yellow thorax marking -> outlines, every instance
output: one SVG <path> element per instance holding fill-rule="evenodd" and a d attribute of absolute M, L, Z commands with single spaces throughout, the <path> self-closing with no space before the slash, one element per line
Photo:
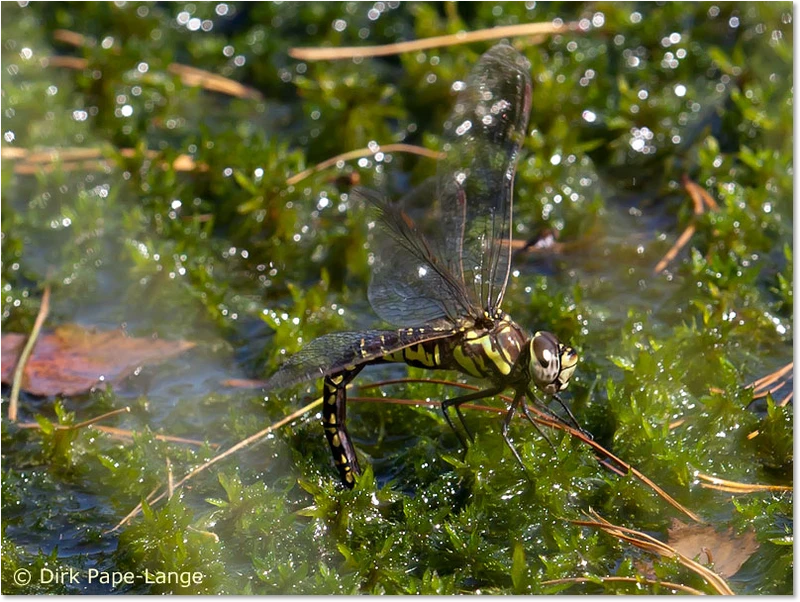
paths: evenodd
<path fill-rule="evenodd" d="M 473 357 L 474 361 L 478 367 L 482 374 L 486 374 L 487 370 L 487 366 L 486 365 L 484 355 L 479 354 Z"/>
<path fill-rule="evenodd" d="M 490 336 L 487 335 L 480 339 L 480 343 L 483 350 L 486 355 L 495 365 L 502 374 L 507 375 L 511 372 L 511 366 L 493 346 Z"/>
<path fill-rule="evenodd" d="M 513 364 L 513 360 L 510 354 L 508 349 L 502 345 L 498 345 L 498 349 L 504 358 L 509 364 Z M 511 342 L 518 353 L 519 350 L 516 339 L 515 339 L 506 336 L 505 340 L 511 344 Z M 510 326 L 506 326 L 500 330 L 499 335 L 501 336 L 506 335 L 511 332 Z"/>
<path fill-rule="evenodd" d="M 483 375 L 478 369 L 473 360 L 465 355 L 461 346 L 458 346 L 453 349 L 453 356 L 457 363 L 469 374 L 478 377 L 482 377 Z"/>

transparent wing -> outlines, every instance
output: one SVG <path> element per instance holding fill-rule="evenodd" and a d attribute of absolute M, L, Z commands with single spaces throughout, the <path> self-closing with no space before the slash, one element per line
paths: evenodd
<path fill-rule="evenodd" d="M 491 313 L 501 304 L 510 271 L 512 228 L 512 193 L 518 155 L 525 138 L 530 110 L 532 87 L 529 62 L 509 45 L 499 43 L 483 55 L 469 76 L 450 117 L 445 124 L 446 158 L 440 162 L 437 173 L 438 195 L 442 213 L 445 254 L 460 254 L 465 285 L 472 290 L 480 306 Z"/>
<path fill-rule="evenodd" d="M 530 107 L 531 89 L 530 66 L 527 60 L 506 44 L 499 44 L 483 55 L 470 74 L 444 127 L 446 158 L 440 161 L 435 178 L 424 183 L 397 203 L 387 203 L 377 194 L 360 188 L 358 192 L 377 208 L 384 236 L 378 243 L 369 296 L 373 308 L 382 319 L 397 325 L 418 325 L 442 318 L 458 325 L 465 318 L 481 319 L 486 310 L 492 315 L 501 302 L 509 275 L 511 252 L 512 187 L 518 154 L 525 137 Z"/>
<path fill-rule="evenodd" d="M 377 257 L 373 266 L 368 295 L 372 307 L 381 318 L 396 325 L 418 326 L 439 319 L 444 320 L 455 326 L 464 317 L 474 315 L 477 309 L 466 288 L 458 266 L 459 255 L 445 254 L 436 237 L 429 237 L 407 211 L 405 203 L 389 203 L 376 192 L 358 188 L 357 194 L 365 198 L 375 209 L 380 230 L 377 234 Z M 435 181 L 429 181 L 414 192 L 426 198 L 428 206 L 436 192 Z"/>
<path fill-rule="evenodd" d="M 422 328 L 410 328 L 399 330 L 348 332 L 342 332 L 325 335 L 313 340 L 296 354 L 291 356 L 265 383 L 266 389 L 270 390 L 282 388 L 335 373 L 348 366 L 360 365 L 411 345 L 452 335 L 454 331 L 445 325 L 432 325 Z"/>

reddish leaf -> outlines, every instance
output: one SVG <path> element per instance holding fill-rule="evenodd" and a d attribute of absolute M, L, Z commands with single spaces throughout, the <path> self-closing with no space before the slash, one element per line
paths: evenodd
<path fill-rule="evenodd" d="M 722 532 L 716 531 L 712 526 L 688 525 L 674 519 L 672 525 L 668 531 L 669 545 L 688 558 L 697 559 L 701 564 L 712 565 L 718 574 L 726 578 L 730 577 L 735 574 L 746 560 L 759 548 L 759 544 L 754 533 L 750 529 L 739 536 L 734 535 L 732 529 Z"/>
<path fill-rule="evenodd" d="M 108 383 L 117 384 L 132 373 L 140 366 L 165 360 L 195 346 L 192 342 L 129 337 L 121 330 L 93 332 L 76 325 L 66 325 L 57 328 L 53 333 L 42 333 L 39 337 L 24 371 L 22 389 L 34 395 L 75 395 L 83 393 L 100 384 Z M 26 340 L 26 335 L 12 333 L 2 335 L 2 383 L 11 383 L 18 358 Z"/>
<path fill-rule="evenodd" d="M 266 380 L 251 379 L 235 378 L 223 380 L 221 384 L 224 386 L 234 388 L 262 388 L 266 384 Z"/>

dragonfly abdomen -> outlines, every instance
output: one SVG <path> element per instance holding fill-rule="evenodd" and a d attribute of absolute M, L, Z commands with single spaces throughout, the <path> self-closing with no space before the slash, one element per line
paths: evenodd
<path fill-rule="evenodd" d="M 404 363 L 416 367 L 432 369 L 443 368 L 442 363 L 442 349 L 452 345 L 449 339 L 428 341 L 409 346 L 395 352 L 384 355 L 382 360 L 386 362 L 395 362 Z"/>

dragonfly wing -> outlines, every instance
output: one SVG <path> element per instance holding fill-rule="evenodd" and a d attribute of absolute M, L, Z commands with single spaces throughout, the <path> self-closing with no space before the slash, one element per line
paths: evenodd
<path fill-rule="evenodd" d="M 439 325 L 433 324 L 419 328 L 408 328 L 397 330 L 349 332 L 342 332 L 324 335 L 312 341 L 291 357 L 269 378 L 265 385 L 266 390 L 274 390 L 333 374 L 348 366 L 360 365 L 415 344 L 452 335 L 454 330 L 446 322 Z"/>
<path fill-rule="evenodd" d="M 498 44 L 483 55 L 470 74 L 445 125 L 444 137 L 446 158 L 440 161 L 437 172 L 438 188 L 437 198 L 441 205 L 442 227 L 446 255 L 457 254 L 461 257 L 465 285 L 472 289 L 481 307 L 491 312 L 501 304 L 510 271 L 512 228 L 512 193 L 518 155 L 525 138 L 530 110 L 532 87 L 529 62 L 508 44 Z"/>
<path fill-rule="evenodd" d="M 501 303 L 508 278 L 511 258 L 512 188 L 518 155 L 526 133 L 531 97 L 530 63 L 507 44 L 499 44 L 483 55 L 471 72 L 444 127 L 446 157 L 439 162 L 436 177 L 425 182 L 396 203 L 388 203 L 378 194 L 361 188 L 353 192 L 368 201 L 377 211 L 380 226 L 369 296 L 372 307 L 381 318 L 395 325 L 419 325 L 443 318 L 455 325 L 467 318 L 479 321 L 487 310 L 491 316 Z"/>
<path fill-rule="evenodd" d="M 356 189 L 356 193 L 370 203 L 377 214 L 377 221 L 381 228 L 377 235 L 377 257 L 373 267 L 368 296 L 372 307 L 381 318 L 396 325 L 417 326 L 444 319 L 455 325 L 465 316 L 473 315 L 477 308 L 469 297 L 461 275 L 442 258 L 447 257 L 437 238 L 428 238 L 406 210 L 406 202 L 390 203 L 377 193 L 366 189 Z M 431 198 L 436 192 L 436 182 L 432 180 L 413 191 L 415 195 L 428 195 L 427 205 L 431 205 Z"/>

